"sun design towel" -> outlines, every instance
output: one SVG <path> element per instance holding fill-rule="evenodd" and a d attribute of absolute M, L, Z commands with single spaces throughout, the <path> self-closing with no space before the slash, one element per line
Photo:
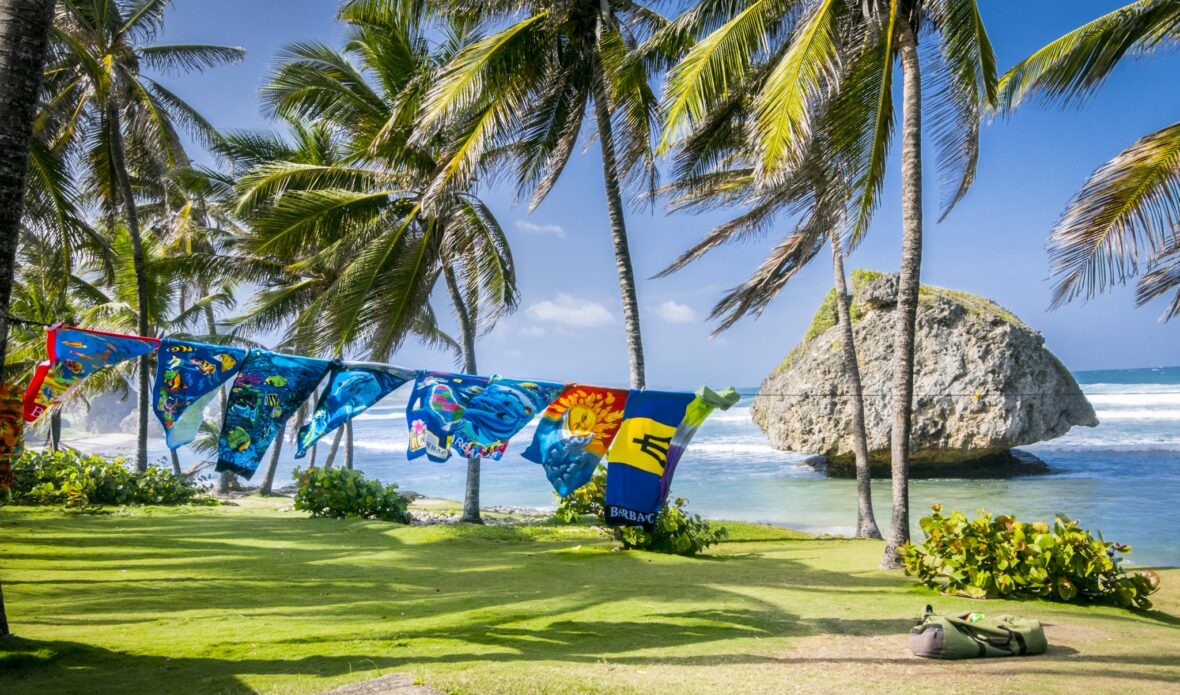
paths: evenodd
<path fill-rule="evenodd" d="M 248 479 L 252 477 L 267 449 L 285 422 L 316 388 L 330 366 L 329 361 L 278 354 L 262 350 L 252 350 L 243 363 L 241 370 L 232 386 L 219 440 L 219 458 L 216 471 L 230 470 Z"/>
<path fill-rule="evenodd" d="M 57 402 L 87 377 L 99 371 L 155 350 L 159 344 L 159 340 L 147 337 L 115 334 L 61 326 L 48 328 L 46 336 L 48 360 L 37 365 L 23 400 L 23 417 L 28 423 L 37 420 L 44 411 Z"/>
<path fill-rule="evenodd" d="M 522 454 L 524 458 L 542 465 L 548 478 L 558 495 L 564 497 L 589 482 L 599 462 L 608 449 L 619 428 L 628 394 L 627 390 L 577 385 L 570 385 L 562 393 L 542 414 L 532 442 Z"/>
<path fill-rule="evenodd" d="M 492 381 L 487 377 L 437 372 L 423 372 L 418 375 L 406 411 L 409 436 L 407 458 L 411 460 L 425 456 L 433 462 L 445 462 L 450 458 L 452 441 L 468 403 Z"/>
<path fill-rule="evenodd" d="M 319 398 L 311 418 L 299 431 L 296 458 L 302 458 L 319 439 L 346 423 L 408 381 L 415 378 L 417 372 L 383 364 L 346 362 L 341 365 L 334 365 L 330 379 Z"/>
<path fill-rule="evenodd" d="M 452 449 L 468 458 L 501 459 L 510 439 L 522 429 L 562 391 L 564 385 L 552 382 L 526 381 L 494 377 L 486 387 L 470 398 L 454 433 Z"/>
<path fill-rule="evenodd" d="M 615 526 L 638 525 L 650 530 L 665 499 L 677 464 L 696 431 L 715 408 L 726 409 L 738 401 L 737 391 L 731 388 L 719 394 L 703 387 L 696 394 L 676 392 L 631 391 L 627 399 L 623 422 L 609 452 L 605 509 L 607 523 Z"/>
<path fill-rule="evenodd" d="M 206 407 L 222 385 L 238 373 L 248 353 L 246 349 L 224 346 L 217 346 L 164 338 L 159 349 L 156 380 L 153 390 L 153 409 L 164 428 L 167 446 L 174 450 L 195 439 Z"/>

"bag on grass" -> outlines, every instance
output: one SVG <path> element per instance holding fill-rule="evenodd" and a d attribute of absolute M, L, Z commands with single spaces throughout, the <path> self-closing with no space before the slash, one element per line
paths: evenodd
<path fill-rule="evenodd" d="M 1005 615 L 992 617 L 975 612 L 952 616 L 935 614 L 928 604 L 924 615 L 910 632 L 908 645 L 915 655 L 927 658 L 956 659 L 1043 654 L 1048 647 L 1042 625 L 1038 620 Z"/>

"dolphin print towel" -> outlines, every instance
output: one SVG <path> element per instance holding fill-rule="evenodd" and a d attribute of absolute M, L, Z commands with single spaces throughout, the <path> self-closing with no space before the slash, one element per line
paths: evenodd
<path fill-rule="evenodd" d="M 153 390 L 153 408 L 164 429 L 167 446 L 174 450 L 195 439 L 203 419 L 203 412 L 220 387 L 239 372 L 248 353 L 247 349 L 225 346 L 219 346 L 164 338 L 159 349 L 156 380 Z"/>
<path fill-rule="evenodd" d="M 323 360 L 278 354 L 263 350 L 251 350 L 232 386 L 219 440 L 219 456 L 216 471 L 234 471 L 249 480 L 257 469 L 262 457 L 285 422 L 315 389 L 328 370 L 330 362 Z"/>
<path fill-rule="evenodd" d="M 296 458 L 302 458 L 311 447 L 321 438 L 349 421 L 417 375 L 416 371 L 375 363 L 347 362 L 333 365 L 330 378 L 318 400 L 309 422 L 302 427 L 298 434 Z"/>
<path fill-rule="evenodd" d="M 610 446 L 621 424 L 628 391 L 624 389 L 614 389 L 573 384 L 566 387 L 559 397 L 550 404 L 542 414 L 532 441 L 522 455 L 526 459 L 542 465 L 549 480 L 559 496 L 564 497 L 589 482 L 601 459 Z"/>
<path fill-rule="evenodd" d="M 64 326 L 49 327 L 46 336 L 48 359 L 35 367 L 34 374 L 23 399 L 23 416 L 25 421 L 32 422 L 90 375 L 107 368 L 150 352 L 156 349 L 160 340 L 148 337 L 116 334 Z"/>

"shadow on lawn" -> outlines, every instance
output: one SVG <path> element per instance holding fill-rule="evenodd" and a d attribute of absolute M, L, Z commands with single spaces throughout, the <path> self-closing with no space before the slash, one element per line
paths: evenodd
<path fill-rule="evenodd" d="M 753 552 L 715 562 L 605 550 L 610 543 L 582 538 L 555 541 L 547 529 L 493 528 L 412 529 L 374 522 L 244 516 L 211 512 L 171 517 L 40 518 L 4 524 L 17 540 L 0 558 L 18 574 L 5 582 L 14 629 L 37 626 L 55 638 L 43 641 L 19 639 L 0 644 L 0 667 L 30 692 L 249 692 L 246 675 L 338 676 L 432 663 L 453 664 L 493 661 L 699 665 L 734 663 L 823 663 L 810 659 L 753 653 L 742 641 L 712 651 L 707 645 L 733 640 L 824 635 L 904 636 L 912 620 L 871 617 L 866 595 L 922 593 L 901 576 L 824 570 L 795 556 Z M 835 602 L 818 613 L 848 618 L 808 618 L 784 609 L 783 591 Z M 178 659 L 134 653 L 163 651 L 177 644 Z M 1069 655 L 1058 653 L 1038 668 L 1050 669 Z M 639 651 L 688 649 L 682 657 Z M 858 657 L 831 660 L 857 664 Z"/>

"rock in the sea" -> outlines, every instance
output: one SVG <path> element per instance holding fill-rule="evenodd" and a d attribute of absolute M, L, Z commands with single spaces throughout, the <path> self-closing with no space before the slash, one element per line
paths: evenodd
<path fill-rule="evenodd" d="M 1096 414 L 1069 371 L 1045 346 L 1043 337 L 996 303 L 969 293 L 922 285 L 917 321 L 911 468 L 961 471 L 972 466 L 1010 468 L 1019 464 L 1022 455 L 1012 455 L 1011 448 L 1060 437 L 1074 426 L 1097 426 Z M 804 339 L 766 380 L 752 406 L 752 417 L 776 448 L 826 456 L 831 474 L 847 474 L 853 467 L 851 406 L 841 333 L 836 325 L 834 293 L 829 293 Z M 876 474 L 887 469 L 889 458 L 894 329 L 897 277 L 868 271 L 853 272 L 853 324 L 863 385 L 870 456 Z"/>

